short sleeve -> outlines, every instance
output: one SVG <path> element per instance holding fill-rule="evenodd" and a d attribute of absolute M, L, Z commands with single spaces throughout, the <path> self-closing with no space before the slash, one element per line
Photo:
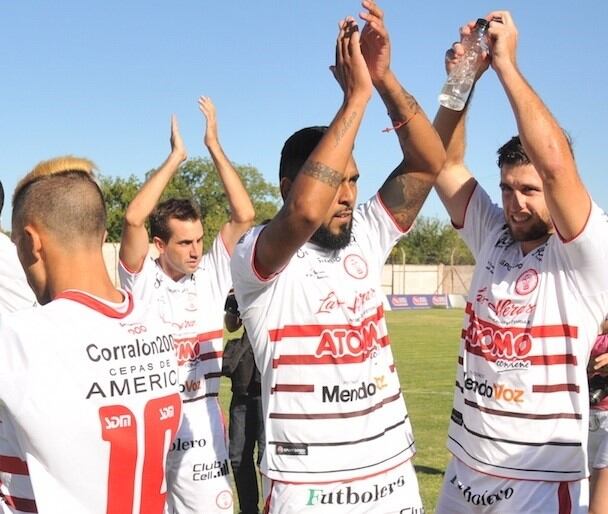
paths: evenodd
<path fill-rule="evenodd" d="M 565 242 L 556 237 L 558 249 L 567 263 L 570 270 L 575 276 L 575 281 L 578 285 L 583 296 L 595 296 L 601 294 L 608 294 L 608 275 L 607 271 L 608 255 L 608 246 L 606 242 L 608 238 L 608 216 L 598 205 L 593 202 L 589 218 L 582 232 L 573 240 Z M 603 313 L 600 317 L 604 317 L 607 313 Z"/>
<path fill-rule="evenodd" d="M 143 299 L 150 298 L 152 294 L 152 289 L 154 286 L 154 281 L 153 277 L 156 270 L 156 265 L 153 258 L 148 255 L 144 260 L 141 270 L 134 272 L 127 268 L 122 261 L 119 261 L 118 268 L 118 273 L 121 286 L 127 291 L 131 292 L 134 297 L 138 299 Z"/>
<path fill-rule="evenodd" d="M 470 197 L 465 212 L 464 225 L 456 228 L 476 259 L 487 239 L 497 228 L 505 224 L 504 214 L 502 209 L 492 202 L 485 190 L 478 183 Z"/>
<path fill-rule="evenodd" d="M 232 286 L 232 278 L 230 266 L 231 257 L 219 233 L 214 240 L 210 249 L 203 257 L 200 267 L 212 271 L 209 276 L 213 283 L 213 287 L 216 288 L 220 297 L 225 298 L 228 294 Z"/>

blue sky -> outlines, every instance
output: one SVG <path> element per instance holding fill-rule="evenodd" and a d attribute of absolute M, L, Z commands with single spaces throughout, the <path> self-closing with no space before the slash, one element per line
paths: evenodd
<path fill-rule="evenodd" d="M 354 0 L 215 1 L 107 1 L 101 2 L 25 0 L 0 0 L 0 74 L 2 78 L 0 148 L 0 175 L 9 197 L 17 180 L 40 160 L 67 153 L 90 157 L 107 176 L 142 175 L 163 161 L 168 151 L 170 113 L 177 113 L 190 156 L 207 156 L 201 143 L 203 123 L 195 101 L 200 94 L 211 96 L 218 109 L 220 135 L 224 148 L 235 163 L 254 165 L 275 184 L 282 142 L 294 131 L 306 125 L 329 123 L 340 103 L 342 96 L 328 69 L 333 59 L 337 22 L 343 16 L 360 12 L 360 5 Z M 574 140 L 579 171 L 597 203 L 608 210 L 604 173 L 608 110 L 606 99 L 605 21 L 608 14 L 607 2 L 574 2 L 562 0 L 502 0 L 499 4 L 478 0 L 457 3 L 434 0 L 386 0 L 382 2 L 393 45 L 393 70 L 431 118 L 437 110 L 437 95 L 444 80 L 443 53 L 457 37 L 459 25 L 499 7 L 511 10 L 520 33 L 518 62 L 521 70 Z M 517 131 L 508 103 L 491 69 L 479 84 L 469 119 L 467 164 L 494 198 L 499 198 L 495 150 Z M 377 94 L 370 104 L 354 151 L 361 172 L 360 201 L 372 195 L 401 158 L 395 135 L 380 132 L 390 122 Z M 447 218 L 434 192 L 423 209 L 423 215 Z M 2 227 L 10 226 L 10 199 L 2 214 Z"/>

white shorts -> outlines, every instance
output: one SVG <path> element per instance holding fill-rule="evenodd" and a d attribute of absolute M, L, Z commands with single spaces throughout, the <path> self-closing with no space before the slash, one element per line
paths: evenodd
<path fill-rule="evenodd" d="M 573 482 L 552 482 L 511 479 L 496 477 L 478 472 L 467 466 L 453 456 L 447 468 L 437 508 L 436 514 L 583 514 L 587 514 L 589 501 L 589 485 L 587 479 Z"/>
<path fill-rule="evenodd" d="M 602 410 L 590 409 L 589 430 L 588 451 L 589 461 L 589 467 L 593 469 L 600 469 L 608 467 L 608 411 Z"/>
<path fill-rule="evenodd" d="M 229 463 L 224 419 L 217 398 L 209 398 L 195 402 L 183 404 L 183 416 L 181 426 L 168 454 L 166 474 L 167 482 L 167 514 L 233 514 L 233 497 L 229 477 Z"/>
<path fill-rule="evenodd" d="M 299 514 L 303 513 L 326 514 L 356 513 L 365 514 L 373 513 L 382 514 L 424 514 L 424 509 L 420 497 L 416 475 L 412 462 L 410 460 L 390 470 L 364 479 L 316 484 L 312 483 L 302 484 L 265 480 L 264 489 L 266 496 L 264 512 L 270 514 Z"/>

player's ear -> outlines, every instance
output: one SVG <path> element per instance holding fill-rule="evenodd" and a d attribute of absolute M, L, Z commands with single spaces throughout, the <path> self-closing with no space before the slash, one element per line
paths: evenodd
<path fill-rule="evenodd" d="M 288 178 L 287 177 L 283 177 L 280 181 L 280 189 L 281 195 L 284 201 L 286 199 L 288 195 L 292 185 L 292 181 Z"/>
<path fill-rule="evenodd" d="M 160 254 L 164 253 L 166 247 L 166 243 L 159 237 L 158 236 L 154 236 L 153 238 L 153 242 L 156 248 L 159 253 Z"/>
<path fill-rule="evenodd" d="M 37 228 L 33 225 L 29 224 L 23 228 L 23 238 L 20 250 L 20 258 L 23 259 L 22 265 L 24 268 L 33 264 L 41 259 L 43 246 L 41 234 Z"/>

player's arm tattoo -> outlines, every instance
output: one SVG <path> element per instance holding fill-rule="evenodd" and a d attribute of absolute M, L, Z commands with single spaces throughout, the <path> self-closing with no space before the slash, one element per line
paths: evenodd
<path fill-rule="evenodd" d="M 341 173 L 333 169 L 318 161 L 307 160 L 304 164 L 300 172 L 303 174 L 325 183 L 335 189 L 339 187 L 343 177 Z"/>
<path fill-rule="evenodd" d="M 334 148 L 336 148 L 350 127 L 352 126 L 353 122 L 357 115 L 357 111 L 353 111 L 348 118 L 344 119 L 335 136 L 335 141 Z"/>
<path fill-rule="evenodd" d="M 380 194 L 385 205 L 399 225 L 404 229 L 409 228 L 413 223 L 429 193 L 433 186 L 433 179 L 424 177 L 419 174 L 413 175 L 404 171 L 407 169 L 404 160 L 391 174 L 380 190 Z"/>
<path fill-rule="evenodd" d="M 407 127 L 407 124 L 413 117 L 422 112 L 415 98 L 400 86 L 399 90 L 385 91 L 381 93 L 382 98 L 388 111 L 388 114 L 394 126 L 403 127 Z M 406 140 L 409 134 L 407 129 L 398 131 L 398 136 L 402 142 Z"/>

